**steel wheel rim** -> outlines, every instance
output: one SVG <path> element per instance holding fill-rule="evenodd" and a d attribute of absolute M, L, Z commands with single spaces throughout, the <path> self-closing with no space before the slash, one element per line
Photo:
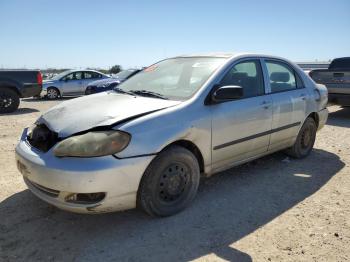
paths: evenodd
<path fill-rule="evenodd" d="M 159 200 L 166 203 L 171 204 L 178 201 L 186 194 L 186 190 L 188 187 L 190 179 L 190 170 L 187 166 L 182 163 L 172 163 L 166 167 L 163 171 L 159 180 L 157 193 L 158 193 Z"/>
<path fill-rule="evenodd" d="M 311 127 L 306 127 L 302 134 L 301 139 L 301 146 L 303 150 L 305 150 L 309 149 L 312 142 L 312 136 L 313 138 L 312 129 Z"/>

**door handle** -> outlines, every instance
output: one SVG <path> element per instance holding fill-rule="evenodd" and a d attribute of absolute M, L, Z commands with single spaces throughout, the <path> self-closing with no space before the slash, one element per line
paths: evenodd
<path fill-rule="evenodd" d="M 306 95 L 305 94 L 301 94 L 300 97 L 302 100 L 306 100 Z"/>
<path fill-rule="evenodd" d="M 264 109 L 268 109 L 271 104 L 271 102 L 269 101 L 264 101 L 260 104 L 264 106 L 263 107 Z"/>

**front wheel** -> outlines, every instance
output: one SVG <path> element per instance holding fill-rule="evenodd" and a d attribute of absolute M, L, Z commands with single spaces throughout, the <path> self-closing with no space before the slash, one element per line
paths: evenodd
<path fill-rule="evenodd" d="M 299 132 L 296 140 L 294 144 L 291 148 L 287 149 L 286 152 L 289 155 L 295 158 L 303 158 L 310 154 L 311 151 L 313 147 L 316 137 L 316 135 L 317 127 L 315 122 L 314 119 L 309 117 L 305 121 Z"/>
<path fill-rule="evenodd" d="M 47 90 L 47 97 L 49 100 L 53 100 L 58 99 L 58 98 L 60 95 L 59 90 L 57 88 L 53 87 L 49 87 Z"/>
<path fill-rule="evenodd" d="M 151 163 L 146 170 L 141 180 L 138 192 L 137 205 L 149 214 L 153 216 L 169 216 L 178 213 L 191 203 L 195 196 L 198 188 L 200 177 L 200 171 L 198 162 L 195 156 L 188 150 L 182 147 L 176 146 L 172 146 L 161 152 Z"/>
<path fill-rule="evenodd" d="M 0 113 L 10 113 L 16 111 L 19 106 L 20 100 L 19 95 L 13 90 L 9 88 L 6 88 L 0 87 Z"/>

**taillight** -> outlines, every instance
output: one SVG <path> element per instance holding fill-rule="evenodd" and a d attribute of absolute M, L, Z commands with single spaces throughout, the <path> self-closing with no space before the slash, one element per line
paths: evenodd
<path fill-rule="evenodd" d="M 43 81 L 42 75 L 39 71 L 37 74 L 37 83 L 40 85 L 42 85 Z"/>

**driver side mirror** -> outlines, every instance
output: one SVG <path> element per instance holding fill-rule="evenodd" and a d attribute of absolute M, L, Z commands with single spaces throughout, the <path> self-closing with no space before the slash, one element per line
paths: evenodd
<path fill-rule="evenodd" d="M 219 103 L 227 101 L 229 101 L 241 98 L 243 97 L 243 89 L 241 86 L 237 86 L 231 85 L 229 86 L 222 86 L 218 88 L 212 93 L 211 98 L 212 102 L 215 103 Z"/>

